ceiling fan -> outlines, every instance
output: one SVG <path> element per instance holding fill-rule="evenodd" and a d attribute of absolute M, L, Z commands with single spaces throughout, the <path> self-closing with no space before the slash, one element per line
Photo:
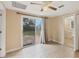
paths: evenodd
<path fill-rule="evenodd" d="M 51 9 L 55 11 L 59 8 L 61 8 L 65 6 L 63 4 L 57 7 L 52 6 L 52 1 L 43 1 L 43 4 L 32 2 L 29 4 L 38 5 L 42 5 L 41 11 L 44 11 L 48 9 Z"/>

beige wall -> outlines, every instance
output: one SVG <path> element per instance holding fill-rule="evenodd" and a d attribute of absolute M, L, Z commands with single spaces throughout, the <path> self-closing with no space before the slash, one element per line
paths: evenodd
<path fill-rule="evenodd" d="M 74 14 L 74 22 L 75 22 L 75 27 L 73 32 L 74 32 L 74 37 L 73 40 L 74 40 L 73 46 L 74 45 L 74 50 L 79 50 L 79 39 L 78 38 L 79 38 L 79 35 L 78 35 L 79 34 L 79 13 L 78 12 L 72 13 L 71 14 L 62 15 L 62 16 L 56 16 L 56 17 L 49 18 L 46 20 L 47 22 L 46 22 L 47 24 L 46 24 L 46 30 L 48 34 L 47 35 L 48 35 L 48 40 L 54 40 L 62 44 L 64 44 L 63 40 L 64 41 L 64 31 L 63 31 L 64 29 L 63 29 L 64 27 L 63 26 L 64 26 L 64 19 L 65 19 L 65 17 L 69 17 L 69 16 L 72 16 Z M 55 30 L 55 27 L 52 26 L 55 26 L 59 28 Z M 58 34 L 57 33 L 55 35 L 54 32 L 57 32 L 58 31 Z M 53 36 L 58 38 L 57 39 L 53 38 Z M 58 24 L 53 24 L 57 22 Z M 54 21 L 54 20 L 56 20 Z M 55 22 L 55 21 L 57 21 Z M 52 37 L 52 38 L 51 37 Z M 69 42 L 69 41 L 68 41 Z"/>
<path fill-rule="evenodd" d="M 12 10 L 7 10 L 6 13 L 7 19 L 6 23 L 7 21 L 6 25 L 7 25 L 6 29 L 7 31 L 6 35 L 7 33 L 6 47 L 7 51 L 9 51 L 13 49 L 20 48 L 21 48 L 21 30 L 20 26 L 21 28 L 20 24 L 21 26 L 20 22 L 21 24 L 20 20 L 21 22 L 20 18 L 21 20 L 21 15 L 20 14 L 16 14 L 16 12 Z M 53 40 L 63 44 L 63 36 L 64 38 L 63 34 L 64 35 L 63 31 L 64 33 L 63 26 L 64 25 L 63 22 L 65 21 L 63 21 L 65 17 L 69 16 L 71 15 L 66 15 L 62 16 L 58 16 L 49 18 L 46 20 L 46 29 L 48 37 L 49 42 L 51 40 Z"/>
<path fill-rule="evenodd" d="M 21 48 L 21 31 L 20 24 L 21 26 L 20 22 L 21 16 L 20 14 L 16 14 L 16 12 L 12 10 L 7 10 L 6 13 L 7 18 L 6 16 L 7 20 L 6 21 L 6 27 L 7 25 L 6 29 L 7 33 L 6 34 L 7 39 L 6 40 L 6 50 L 9 51 L 13 49 L 20 48 Z M 68 15 L 70 14 L 67 15 L 59 16 L 48 18 L 46 21 L 46 29 L 48 37 L 49 42 L 51 40 L 53 40 L 63 44 L 63 36 L 64 34 L 63 31 L 64 33 L 63 28 L 64 23 L 63 25 L 64 21 L 64 18 L 71 15 L 72 14 Z"/>
<path fill-rule="evenodd" d="M 63 44 L 64 38 L 64 21 L 65 17 L 71 16 L 73 14 L 68 14 L 60 16 L 59 16 L 48 18 L 46 21 L 47 25 L 46 23 L 47 34 L 48 32 L 47 36 L 48 34 L 48 39 L 49 41 L 52 40 L 60 43 Z"/>
<path fill-rule="evenodd" d="M 10 51 L 17 48 L 21 48 L 21 27 L 20 29 L 21 25 L 20 27 L 21 23 L 20 20 L 21 22 L 21 15 L 17 14 L 16 13 L 16 12 L 11 10 L 7 10 L 6 13 L 6 19 L 7 17 L 6 22 L 6 39 L 7 37 L 6 42 L 6 50 L 9 51 Z"/>
<path fill-rule="evenodd" d="M 50 18 L 46 20 L 47 31 L 48 39 L 49 41 L 53 39 L 53 40 L 56 39 L 57 41 L 57 29 L 58 21 L 54 18 Z"/>

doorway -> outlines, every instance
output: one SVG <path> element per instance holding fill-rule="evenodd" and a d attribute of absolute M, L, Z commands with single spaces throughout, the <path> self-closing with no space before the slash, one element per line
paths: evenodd
<path fill-rule="evenodd" d="M 74 24 L 74 19 L 75 21 L 74 16 L 68 16 L 70 17 L 66 17 L 64 20 L 64 45 L 74 48 L 74 33 L 75 35 L 74 31 L 74 27 L 75 29 Z"/>

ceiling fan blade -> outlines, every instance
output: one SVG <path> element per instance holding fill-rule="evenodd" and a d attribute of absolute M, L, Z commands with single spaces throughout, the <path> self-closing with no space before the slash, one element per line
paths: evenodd
<path fill-rule="evenodd" d="M 61 5 L 57 8 L 61 8 L 65 6 L 64 5 Z"/>
<path fill-rule="evenodd" d="M 47 7 L 53 10 L 57 10 L 57 8 L 51 6 Z"/>
<path fill-rule="evenodd" d="M 35 3 L 31 2 L 30 4 L 38 5 L 42 5 L 43 4 Z"/>

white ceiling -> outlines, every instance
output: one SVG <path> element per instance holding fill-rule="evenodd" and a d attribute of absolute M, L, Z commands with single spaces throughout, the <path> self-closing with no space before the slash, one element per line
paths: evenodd
<path fill-rule="evenodd" d="M 64 7 L 61 8 L 56 11 L 54 11 L 50 9 L 46 11 L 41 12 L 40 10 L 41 10 L 42 5 L 33 5 L 29 3 L 32 1 L 18 1 L 18 2 L 26 5 L 28 7 L 24 10 L 23 10 L 12 7 L 11 2 L 4 2 L 4 3 L 6 7 L 7 8 L 20 10 L 25 12 L 30 13 L 37 15 L 48 16 L 49 17 L 61 15 L 69 13 L 74 12 L 79 10 L 79 1 L 54 1 L 52 2 L 52 6 L 58 7 L 59 6 L 63 4 L 64 4 Z M 37 1 L 39 2 L 34 1 L 32 2 L 40 3 L 44 3 L 41 1 Z"/>

